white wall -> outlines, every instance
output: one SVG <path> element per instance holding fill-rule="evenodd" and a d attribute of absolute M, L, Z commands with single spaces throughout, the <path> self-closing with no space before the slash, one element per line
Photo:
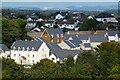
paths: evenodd
<path fill-rule="evenodd" d="M 8 58 L 8 55 L 10 55 L 10 51 L 4 51 L 6 52 L 2 51 L 4 52 L 0 53 L 0 58 L 5 57 L 3 58 Z"/>
<path fill-rule="evenodd" d="M 40 62 L 41 59 L 48 58 L 49 56 L 49 49 L 44 42 L 39 49 L 38 51 L 21 51 L 15 50 L 11 50 L 11 59 L 14 59 L 16 63 L 20 64 L 20 60 L 21 56 L 24 56 L 26 59 L 26 64 L 32 65 L 38 63 L 36 62 Z M 15 53 L 16 56 L 14 56 Z M 19 55 L 20 53 L 20 57 Z M 33 56 L 34 54 L 34 58 Z M 29 63 L 28 61 L 29 59 Z M 34 63 L 33 61 L 34 59 Z M 28 57 L 28 55 L 29 55 L 29 56 Z"/>

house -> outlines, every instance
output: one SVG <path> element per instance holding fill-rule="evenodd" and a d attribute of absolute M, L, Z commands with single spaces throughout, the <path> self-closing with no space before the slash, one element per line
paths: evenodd
<path fill-rule="evenodd" d="M 63 19 L 64 17 L 64 15 L 63 17 L 60 13 L 56 15 L 55 18 L 56 19 Z"/>
<path fill-rule="evenodd" d="M 110 30 L 109 29 L 106 33 L 106 35 L 108 39 L 109 42 L 115 41 L 119 41 L 118 31 Z"/>
<path fill-rule="evenodd" d="M 78 39 L 80 40 L 82 44 L 86 43 L 90 43 L 90 37 L 89 39 L 90 34 L 79 34 L 81 35 L 77 35 Z"/>
<path fill-rule="evenodd" d="M 67 60 L 67 56 L 70 55 L 75 59 L 73 60 L 76 60 L 78 55 L 79 54 L 83 51 L 81 50 L 71 50 L 59 49 L 55 49 L 57 50 L 53 50 L 49 58 L 51 60 L 56 63 L 58 62 L 59 63 L 63 63 L 66 58 Z"/>
<path fill-rule="evenodd" d="M 0 58 L 2 58 L 2 57 L 6 58 L 10 57 L 10 50 L 6 45 L 2 44 L 0 44 Z"/>
<path fill-rule="evenodd" d="M 89 36 L 90 40 L 90 43 L 91 47 L 95 48 L 96 47 L 102 43 L 103 42 L 107 42 L 108 40 L 106 39 L 108 38 L 103 35 L 91 35 Z"/>
<path fill-rule="evenodd" d="M 63 29 L 57 28 L 46 28 L 43 33 L 42 36 L 43 39 L 50 43 L 53 42 L 59 43 L 63 41 L 64 39 L 64 34 L 62 30 Z"/>
<path fill-rule="evenodd" d="M 83 43 L 85 44 L 81 44 L 81 49 L 86 50 L 92 50 L 91 45 L 90 43 Z"/>
<path fill-rule="evenodd" d="M 74 34 L 78 35 L 76 34 L 80 35 L 78 34 L 84 35 L 88 35 L 89 33 L 89 35 L 94 33 L 91 31 L 68 31 L 67 34 L 70 35 Z"/>
<path fill-rule="evenodd" d="M 49 27 L 53 27 L 54 25 L 54 20 L 45 20 L 44 25 L 45 26 Z"/>
<path fill-rule="evenodd" d="M 106 34 L 106 30 L 96 30 L 94 33 L 94 35 L 105 35 Z"/>
<path fill-rule="evenodd" d="M 107 22 L 109 25 L 109 23 L 115 26 L 119 23 L 118 22 L 115 18 L 114 15 L 113 15 L 109 13 L 102 13 L 100 14 L 95 17 L 97 21 L 105 23 Z"/>
<path fill-rule="evenodd" d="M 46 44 L 45 42 L 38 40 L 29 41 L 25 40 L 26 41 L 21 40 L 17 40 L 19 41 L 16 41 L 12 44 L 11 49 L 11 59 L 14 59 L 17 64 L 28 65 L 32 65 L 38 63 L 36 62 L 40 62 L 41 59 L 48 58 L 49 56 L 49 49 Z"/>
<path fill-rule="evenodd" d="M 73 44 L 68 40 L 69 41 L 62 41 L 62 42 L 58 44 L 62 49 L 72 50 L 75 49 L 75 45 Z"/>
<path fill-rule="evenodd" d="M 40 20 L 39 17 L 34 14 L 32 14 L 29 18 L 28 16 L 27 22 L 32 21 L 36 21 Z"/>
<path fill-rule="evenodd" d="M 71 20 L 62 19 L 58 20 L 55 20 L 55 23 L 58 27 L 64 29 L 62 28 L 70 29 L 71 30 L 76 28 L 76 26 L 74 20 Z"/>

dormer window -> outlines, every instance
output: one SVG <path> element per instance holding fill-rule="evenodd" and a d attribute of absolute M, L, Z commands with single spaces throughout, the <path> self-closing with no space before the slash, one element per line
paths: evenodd
<path fill-rule="evenodd" d="M 17 48 L 13 47 L 13 51 L 14 50 Z"/>
<path fill-rule="evenodd" d="M 18 51 L 20 51 L 20 47 L 18 47 Z"/>
<path fill-rule="evenodd" d="M 32 49 L 33 52 L 35 50 L 33 46 Z"/>
<path fill-rule="evenodd" d="M 59 38 L 59 34 L 57 34 L 57 38 Z"/>
<path fill-rule="evenodd" d="M 29 47 L 27 47 L 27 51 L 29 51 Z"/>
<path fill-rule="evenodd" d="M 53 34 L 51 34 L 52 39 L 53 38 Z"/>
<path fill-rule="evenodd" d="M 23 48 L 22 48 L 24 52 L 25 50 L 24 46 Z"/>
<path fill-rule="evenodd" d="M 61 37 L 63 37 L 63 34 L 61 34 Z"/>

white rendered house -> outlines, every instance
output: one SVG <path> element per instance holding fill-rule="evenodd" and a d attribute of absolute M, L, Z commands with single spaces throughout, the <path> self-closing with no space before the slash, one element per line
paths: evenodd
<path fill-rule="evenodd" d="M 0 44 L 0 58 L 5 57 L 3 58 L 8 58 L 10 56 L 10 52 L 9 48 L 5 45 L 4 44 Z"/>
<path fill-rule="evenodd" d="M 32 65 L 38 63 L 36 62 L 40 62 L 41 59 L 48 58 L 49 56 L 49 49 L 46 44 L 46 43 L 39 40 L 39 41 L 34 40 L 32 41 L 26 41 L 18 40 L 20 41 L 15 41 L 11 47 L 11 59 L 14 59 L 17 64 L 28 65 Z"/>

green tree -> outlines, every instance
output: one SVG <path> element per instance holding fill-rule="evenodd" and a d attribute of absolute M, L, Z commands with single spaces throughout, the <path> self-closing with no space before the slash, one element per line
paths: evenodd
<path fill-rule="evenodd" d="M 103 78 L 110 78 L 108 77 L 114 78 L 114 76 L 119 77 L 120 73 L 119 74 L 120 70 L 119 68 L 120 64 L 119 57 L 118 57 L 120 53 L 120 44 L 115 42 L 106 42 L 102 43 L 99 47 L 98 45 L 98 48 L 96 48 L 97 54 L 96 55 L 97 59 L 97 63 L 98 63 L 97 67 L 99 71 L 99 76 L 101 76 Z"/>
<path fill-rule="evenodd" d="M 22 75 L 22 69 L 23 71 L 22 66 L 18 65 L 13 61 L 15 60 L 2 58 L 1 61 L 2 59 L 2 78 L 4 79 L 9 78 L 14 80 L 18 78 L 18 79 L 22 78 L 21 73 Z"/>
<path fill-rule="evenodd" d="M 69 54 L 66 58 L 64 65 L 65 63 L 65 65 L 70 67 L 74 66 L 74 60 L 72 56 L 70 55 Z"/>
<path fill-rule="evenodd" d="M 87 30 L 95 30 L 95 28 L 96 28 L 98 23 L 97 22 L 95 19 L 87 19 L 85 20 L 84 20 L 79 29 L 80 30 L 84 30 L 82 31 Z"/>

